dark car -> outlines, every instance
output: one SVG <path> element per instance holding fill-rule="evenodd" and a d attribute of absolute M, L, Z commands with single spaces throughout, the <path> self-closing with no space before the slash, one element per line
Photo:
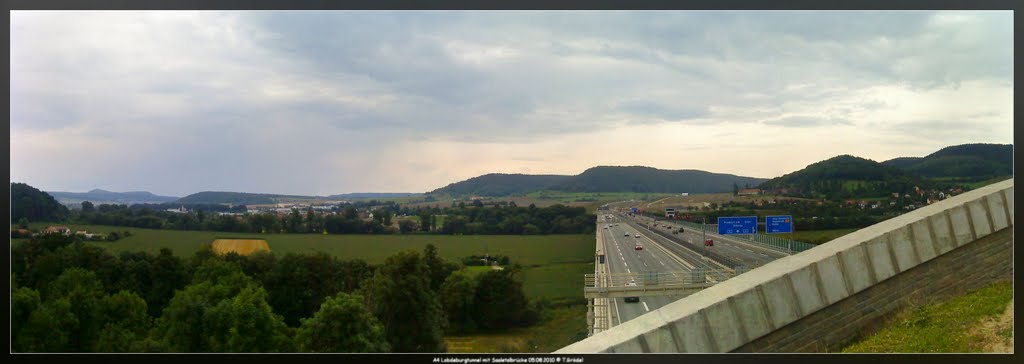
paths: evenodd
<path fill-rule="evenodd" d="M 633 296 L 635 297 L 625 297 L 624 300 L 626 302 L 639 302 L 639 297 Z M 624 285 L 627 287 L 635 287 L 637 286 L 636 281 L 632 280 Z"/>
<path fill-rule="evenodd" d="M 713 246 L 713 240 L 711 239 L 706 239 L 704 243 L 705 246 Z"/>

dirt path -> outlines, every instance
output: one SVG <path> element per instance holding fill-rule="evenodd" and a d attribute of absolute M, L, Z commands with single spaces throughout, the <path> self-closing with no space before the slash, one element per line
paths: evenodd
<path fill-rule="evenodd" d="M 1004 311 L 999 317 L 983 322 L 980 326 L 975 329 L 977 334 L 981 336 L 986 343 L 983 348 L 983 352 L 996 353 L 1013 353 L 1013 315 L 1013 300 L 1011 300 Z"/>

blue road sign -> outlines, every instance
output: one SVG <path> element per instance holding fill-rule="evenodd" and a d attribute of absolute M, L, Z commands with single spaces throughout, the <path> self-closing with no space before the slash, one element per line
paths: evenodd
<path fill-rule="evenodd" d="M 789 233 L 793 232 L 793 226 L 792 217 L 788 215 L 782 215 L 778 216 L 766 216 L 766 233 L 770 234 L 775 233 Z"/>
<path fill-rule="evenodd" d="M 718 234 L 722 235 L 735 234 L 755 234 L 757 230 L 757 216 L 749 216 L 745 217 L 718 217 Z"/>
<path fill-rule="evenodd" d="M 639 210 L 635 207 L 634 207 L 630 209 L 632 210 L 631 211 L 634 213 L 635 213 Z"/>

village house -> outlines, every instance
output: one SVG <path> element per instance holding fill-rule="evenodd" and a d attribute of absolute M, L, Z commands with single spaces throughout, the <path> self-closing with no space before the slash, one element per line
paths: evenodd
<path fill-rule="evenodd" d="M 70 234 L 70 229 L 66 226 L 49 226 L 43 230 L 45 234 L 58 233 L 68 235 Z"/>
<path fill-rule="evenodd" d="M 98 234 L 93 234 L 83 230 L 84 231 L 76 231 L 75 234 L 76 235 L 85 237 L 87 239 L 91 239 L 94 237 L 100 235 Z"/>
<path fill-rule="evenodd" d="M 164 211 L 175 213 L 188 213 L 189 211 L 188 209 L 184 208 L 183 204 L 182 206 L 181 206 L 177 209 L 167 209 Z"/>
<path fill-rule="evenodd" d="M 737 195 L 743 196 L 748 195 L 758 195 L 762 192 L 761 191 L 760 189 L 739 189 L 737 193 Z"/>

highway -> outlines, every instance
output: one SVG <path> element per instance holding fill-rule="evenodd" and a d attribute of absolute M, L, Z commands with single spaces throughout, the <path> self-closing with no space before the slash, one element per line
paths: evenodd
<path fill-rule="evenodd" d="M 705 237 L 713 239 L 714 245 L 707 249 L 713 249 L 718 253 L 739 261 L 751 268 L 757 267 L 787 255 L 775 250 L 744 242 L 729 237 L 707 232 Z M 676 224 L 671 221 L 656 221 L 647 217 L 626 218 L 642 225 L 640 229 L 647 229 L 651 224 L 659 225 L 648 229 L 659 229 L 670 233 L 671 229 L 662 226 L 667 224 L 677 231 L 680 227 L 684 227 L 684 232 L 680 237 L 690 242 L 703 246 L 701 230 Z"/>
<path fill-rule="evenodd" d="M 695 264 L 691 262 L 681 261 L 679 257 L 674 257 L 667 253 L 662 244 L 655 244 L 650 232 L 639 231 L 641 238 L 635 238 L 639 230 L 631 226 L 620 216 L 614 215 L 613 221 L 608 221 L 603 218 L 599 219 L 599 230 L 602 234 L 605 243 L 606 261 L 610 273 L 638 273 L 650 271 L 659 272 L 688 272 Z M 639 302 L 625 302 L 623 298 L 610 299 L 611 326 L 617 325 L 678 300 L 681 296 L 656 296 L 654 297 L 640 297 Z M 634 250 L 638 241 L 644 250 Z M 619 224 L 606 229 L 609 224 L 613 225 Z"/>

